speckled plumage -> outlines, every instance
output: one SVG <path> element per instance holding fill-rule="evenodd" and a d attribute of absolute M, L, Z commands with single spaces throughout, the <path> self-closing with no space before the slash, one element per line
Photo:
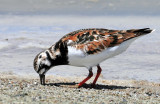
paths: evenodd
<path fill-rule="evenodd" d="M 45 84 L 45 75 L 46 73 L 51 67 L 59 65 L 70 65 L 82 67 L 85 67 L 89 69 L 89 73 L 88 77 L 78 84 L 78 87 L 82 86 L 83 84 L 93 76 L 92 69 L 93 66 L 97 66 L 97 68 L 98 68 L 96 77 L 93 82 L 94 86 L 102 70 L 99 64 L 105 60 L 112 57 L 117 55 L 125 51 L 133 41 L 139 37 L 152 32 L 152 30 L 148 28 L 140 29 L 120 30 L 115 30 L 91 28 L 92 29 L 83 29 L 71 32 L 62 37 L 59 41 L 46 50 L 38 54 L 34 60 L 34 68 L 36 72 L 40 75 L 40 78 L 41 84 Z"/>
<path fill-rule="evenodd" d="M 116 30 L 102 29 L 98 29 L 95 28 L 91 29 L 83 29 L 72 32 L 66 35 L 61 39 L 62 41 L 67 43 L 67 46 L 71 46 L 76 48 L 77 50 L 80 49 L 84 51 L 88 54 L 94 54 L 102 51 L 109 47 L 112 47 L 118 45 L 127 40 L 138 36 L 141 35 L 140 31 L 146 30 L 144 29 L 140 29 L 122 30 Z"/>

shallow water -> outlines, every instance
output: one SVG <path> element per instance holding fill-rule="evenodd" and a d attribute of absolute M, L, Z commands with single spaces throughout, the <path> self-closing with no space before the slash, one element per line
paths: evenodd
<path fill-rule="evenodd" d="M 93 16 L 95 17 L 89 16 L 64 16 L 42 15 L 0 15 L 0 58 L 1 56 L 0 65 L 0 72 L 11 72 L 15 74 L 26 75 L 26 74 L 31 75 L 38 75 L 33 68 L 33 60 L 36 55 L 43 50 L 49 47 L 61 38 L 65 34 L 78 29 L 87 28 L 97 28 L 120 29 L 144 28 L 148 27 L 154 29 L 156 29 L 156 31 L 152 33 L 138 39 L 127 49 L 127 51 L 120 55 L 113 58 L 107 60 L 101 64 L 102 69 L 103 69 L 102 73 L 102 77 L 106 79 L 125 79 L 146 80 L 156 82 L 160 82 L 160 46 L 159 48 L 160 40 L 159 31 L 160 20 L 159 22 L 160 16 Z M 72 76 L 87 76 L 88 72 L 86 68 L 81 67 L 65 66 L 58 66 L 51 69 L 47 74 L 53 75 Z M 96 68 L 94 68 L 94 73 L 96 73 Z"/>

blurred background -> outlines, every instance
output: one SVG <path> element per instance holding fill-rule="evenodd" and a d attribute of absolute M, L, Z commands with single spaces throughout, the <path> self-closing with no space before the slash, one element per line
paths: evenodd
<path fill-rule="evenodd" d="M 160 40 L 159 30 L 160 22 L 160 0 L 0 0 L 0 58 L 1 56 L 0 65 L 0 73 L 6 73 L 24 75 L 37 75 L 32 66 L 34 57 L 41 51 L 49 47 L 57 41 L 64 35 L 72 31 L 85 28 L 100 28 L 117 29 L 124 30 L 122 29 L 145 28 L 149 27 L 157 30 L 155 32 L 141 38 L 135 41 L 129 48 L 126 52 L 120 55 L 106 61 L 101 64 L 103 71 L 101 77 L 107 79 L 124 79 L 128 80 L 132 79 L 139 80 L 146 80 L 156 82 L 160 82 L 160 46 L 159 48 Z M 51 75 L 70 76 L 86 76 L 88 73 L 87 69 L 83 68 L 68 66 L 59 66 L 52 69 L 47 73 Z M 93 70 L 96 72 L 96 69 Z"/>
<path fill-rule="evenodd" d="M 156 16 L 159 15 L 160 8 L 160 1 L 158 0 L 133 0 L 135 1 L 127 0 L 82 0 L 66 0 L 68 1 L 62 0 L 0 0 L 0 13 L 3 14 L 18 14 L 22 15 L 29 14 L 35 15 L 36 14 L 42 14 L 61 15 L 66 15 L 91 16 L 99 16 L 118 15 L 152 15 Z"/>

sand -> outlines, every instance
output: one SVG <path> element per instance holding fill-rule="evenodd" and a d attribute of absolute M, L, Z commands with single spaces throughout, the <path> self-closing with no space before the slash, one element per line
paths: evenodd
<path fill-rule="evenodd" d="M 46 81 L 47 85 L 43 86 L 44 85 L 40 85 L 38 76 L 23 76 L 10 74 L 2 73 L 0 75 L 0 103 L 6 104 L 11 103 L 16 104 L 23 103 L 21 104 L 36 103 L 47 103 L 51 104 L 52 103 L 57 104 L 61 103 L 62 104 L 88 104 L 109 104 L 107 103 L 114 104 L 146 104 L 158 104 L 160 101 L 160 84 L 146 81 L 126 80 L 105 80 L 100 78 L 94 88 L 91 88 L 91 84 L 90 84 L 93 80 L 94 79 L 90 79 L 85 85 L 80 88 L 72 88 L 70 87 L 74 85 L 81 81 L 84 77 L 66 77 L 56 76 L 50 75 L 46 77 Z"/>
<path fill-rule="evenodd" d="M 6 1 L 0 0 L 0 51 L 0 104 L 6 104 L 11 103 L 15 104 L 48 103 L 60 104 L 64 103 L 75 104 L 87 103 L 96 104 L 118 104 L 160 104 L 160 99 L 160 47 L 159 48 L 160 40 L 160 28 L 159 30 L 160 23 L 159 0 L 133 0 L 135 1 L 127 0 L 107 0 L 107 2 L 103 0 L 83 0 L 83 3 L 78 0 L 68 0 L 68 2 L 53 0 L 41 0 L 37 1 L 31 0 L 13 0 L 4 0 Z M 124 29 L 147 28 L 156 29 L 156 31 L 138 39 L 122 54 L 111 59 L 109 59 L 100 64 L 102 68 L 102 74 L 95 88 L 91 88 L 90 84 L 94 79 L 89 80 L 82 88 L 69 88 L 72 86 L 80 82 L 88 74 L 88 70 L 85 68 L 69 66 L 63 66 L 53 67 L 47 74 L 46 86 L 39 85 L 39 79 L 37 74 L 33 68 L 33 60 L 38 53 L 48 48 L 56 42 L 66 34 L 73 31 L 85 28 L 99 28 L 116 29 L 120 30 Z M 93 70 L 94 76 L 97 70 L 94 66 Z"/>

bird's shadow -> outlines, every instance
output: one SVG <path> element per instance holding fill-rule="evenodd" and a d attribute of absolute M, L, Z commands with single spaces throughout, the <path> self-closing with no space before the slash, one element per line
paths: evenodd
<path fill-rule="evenodd" d="M 92 84 L 84 84 L 80 87 L 82 88 L 86 88 L 86 89 L 90 88 L 97 89 L 107 89 L 112 90 L 121 89 L 134 88 L 136 87 L 122 86 L 110 85 L 106 85 L 96 84 L 93 88 Z M 65 86 L 70 87 L 68 86 L 73 86 L 79 83 L 71 82 L 73 83 L 49 83 L 45 85 L 50 86 L 55 86 L 59 87 L 63 86 L 64 87 Z"/>

